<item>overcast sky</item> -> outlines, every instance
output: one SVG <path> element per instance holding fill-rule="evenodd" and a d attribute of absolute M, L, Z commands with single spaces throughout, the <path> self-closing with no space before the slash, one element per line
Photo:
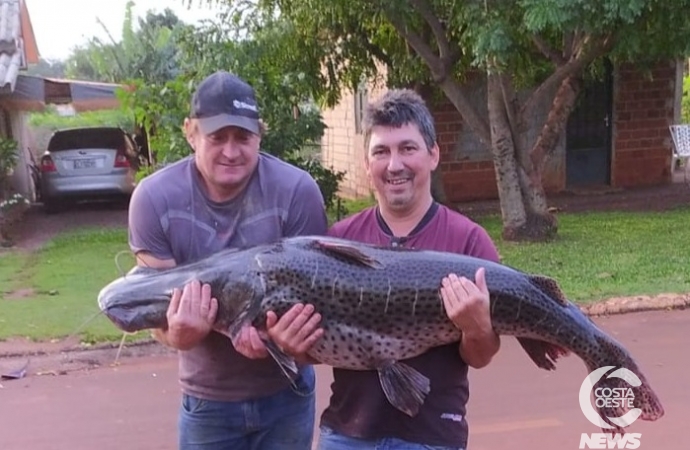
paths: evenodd
<path fill-rule="evenodd" d="M 85 42 L 92 36 L 108 39 L 97 21 L 97 17 L 104 23 L 115 39 L 120 39 L 127 0 L 25 0 L 30 16 L 40 55 L 47 59 L 65 59 L 70 53 L 72 48 Z M 193 23 L 205 18 L 213 19 L 216 11 L 206 6 L 199 6 L 200 0 L 193 0 L 192 5 L 188 10 L 183 0 L 135 0 L 133 11 L 135 17 L 144 16 L 147 10 L 163 11 L 167 6 L 174 11 L 180 19 L 188 23 Z"/>

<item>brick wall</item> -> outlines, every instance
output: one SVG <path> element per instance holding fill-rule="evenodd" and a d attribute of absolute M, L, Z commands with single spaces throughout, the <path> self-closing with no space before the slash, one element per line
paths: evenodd
<path fill-rule="evenodd" d="M 345 197 L 352 198 L 367 195 L 367 187 L 366 174 L 362 165 L 362 154 L 356 150 L 361 148 L 361 137 L 355 133 L 354 106 L 354 96 L 350 92 L 343 95 L 340 103 L 336 107 L 323 111 L 323 118 L 327 126 L 322 139 L 322 163 L 336 172 L 342 171 L 346 173 L 344 178 L 340 185 L 340 194 Z"/>
<path fill-rule="evenodd" d="M 451 202 L 458 202 L 487 199 L 494 199 L 498 197 L 493 158 L 489 148 L 482 144 L 470 128 L 464 126 L 460 114 L 446 97 L 439 100 L 427 99 L 436 123 L 441 155 L 442 177 L 447 198 Z M 563 163 L 565 156 L 565 138 L 557 143 L 552 156 L 546 160 L 543 171 L 543 182 L 547 192 L 563 189 L 565 168 Z M 488 117 L 486 101 L 487 97 L 487 88 L 484 75 L 480 74 L 470 79 L 464 89 L 468 100 L 481 117 Z M 536 105 L 528 112 L 531 125 L 527 131 L 527 143 L 531 146 L 537 139 L 541 131 L 541 125 L 550 111 L 551 101 Z M 520 100 L 524 102 L 531 92 L 525 91 L 518 93 Z"/>
<path fill-rule="evenodd" d="M 371 190 L 364 165 L 364 155 L 363 136 L 357 133 L 355 119 L 355 94 L 348 91 L 343 93 L 340 103 L 333 108 L 322 111 L 323 119 L 327 126 L 322 139 L 322 161 L 324 165 L 331 168 L 335 171 L 345 171 L 345 177 L 341 183 L 339 194 L 345 198 L 354 198 L 370 196 Z M 379 85 L 373 84 L 369 86 L 368 101 L 373 101 L 385 91 Z"/>
<path fill-rule="evenodd" d="M 496 197 L 497 193 L 493 161 L 490 154 L 459 146 L 458 142 L 460 137 L 472 133 L 465 129 L 461 116 L 454 106 L 448 101 L 432 103 L 431 110 L 436 124 L 437 138 L 440 150 L 440 162 L 439 167 L 447 200 L 453 202 Z"/>
<path fill-rule="evenodd" d="M 671 182 L 672 141 L 668 129 L 678 114 L 677 66 L 672 62 L 660 64 L 651 70 L 650 77 L 630 66 L 616 68 L 614 87 L 614 124 L 612 140 L 612 185 L 616 187 L 643 186 Z M 464 126 L 460 114 L 446 98 L 439 100 L 427 100 L 435 120 L 441 153 L 440 168 L 447 197 L 450 203 L 484 199 L 495 199 L 498 195 L 493 162 L 490 153 L 478 143 L 472 132 Z M 341 186 L 341 195 L 352 198 L 367 195 L 371 192 L 363 165 L 363 146 L 361 135 L 355 134 L 354 109 L 354 96 L 347 93 L 337 107 L 324 112 L 324 118 L 328 126 L 323 143 L 324 162 L 335 169 L 348 172 Z M 565 139 L 561 138 L 553 155 L 545 165 L 543 182 L 548 194 L 565 189 Z M 481 111 L 485 106 L 485 87 L 478 85 L 468 89 L 470 100 Z M 532 114 L 536 124 L 548 113 L 551 104 L 538 105 Z M 373 86 L 368 99 L 374 99 L 383 92 L 383 88 Z M 531 140 L 536 139 L 539 129 L 535 127 L 529 131 Z"/>
<path fill-rule="evenodd" d="M 646 186 L 671 182 L 672 142 L 668 126 L 673 124 L 678 113 L 677 98 L 677 65 L 673 62 L 658 64 L 647 74 L 630 65 L 617 68 L 615 75 L 614 100 L 614 125 L 612 139 L 612 186 L 617 187 Z M 488 153 L 481 153 L 471 149 L 475 144 L 466 138 L 472 132 L 463 128 L 462 119 L 450 102 L 444 100 L 433 105 L 433 112 L 437 126 L 441 156 L 442 179 L 449 201 L 456 202 L 497 198 L 498 194 L 493 163 Z M 547 161 L 543 175 L 544 186 L 547 193 L 559 192 L 565 188 L 565 147 L 563 138 L 556 148 L 554 156 Z M 533 119 L 539 122 L 548 112 L 549 104 L 537 106 Z M 534 140 L 540 130 L 535 127 L 530 132 L 530 140 Z M 473 88 L 474 93 L 482 88 Z"/>
<path fill-rule="evenodd" d="M 619 68 L 616 75 L 616 86 L 614 90 L 614 122 L 612 172 L 612 185 L 620 187 L 645 186 L 667 183 L 671 180 L 672 139 L 669 133 L 669 126 L 674 124 L 676 87 L 676 65 L 671 63 L 657 65 L 647 74 L 636 70 L 630 65 Z"/>

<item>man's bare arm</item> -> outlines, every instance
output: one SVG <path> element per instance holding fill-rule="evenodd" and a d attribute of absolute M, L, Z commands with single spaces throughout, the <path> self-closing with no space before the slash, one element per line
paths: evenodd
<path fill-rule="evenodd" d="M 168 269 L 176 266 L 176 261 L 173 259 L 159 259 L 146 252 L 139 252 L 136 256 L 137 265 L 141 267 L 145 267 L 157 269 Z M 153 329 L 151 332 L 152 337 L 160 343 L 169 347 L 172 347 L 168 341 L 167 336 L 167 329 Z"/>

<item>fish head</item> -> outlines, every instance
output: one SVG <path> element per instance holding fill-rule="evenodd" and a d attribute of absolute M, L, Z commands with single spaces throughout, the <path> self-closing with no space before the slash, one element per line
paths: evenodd
<path fill-rule="evenodd" d="M 165 271 L 152 269 L 140 270 L 135 268 L 124 276 L 116 279 L 101 289 L 98 296 L 98 302 L 101 312 L 119 328 L 127 332 L 134 332 L 146 329 L 167 328 L 167 320 L 166 313 L 172 296 L 171 277 L 166 275 Z"/>

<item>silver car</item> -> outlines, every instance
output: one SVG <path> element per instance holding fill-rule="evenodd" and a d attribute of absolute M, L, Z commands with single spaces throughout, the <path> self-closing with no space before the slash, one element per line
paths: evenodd
<path fill-rule="evenodd" d="M 48 147 L 40 159 L 41 185 L 41 199 L 47 212 L 57 212 L 65 203 L 81 200 L 106 198 L 111 199 L 121 198 L 128 199 L 131 195 L 135 186 L 135 175 L 137 170 L 139 151 L 132 137 L 123 130 L 116 127 L 95 127 L 91 128 L 77 128 L 56 131 L 49 140 Z"/>

